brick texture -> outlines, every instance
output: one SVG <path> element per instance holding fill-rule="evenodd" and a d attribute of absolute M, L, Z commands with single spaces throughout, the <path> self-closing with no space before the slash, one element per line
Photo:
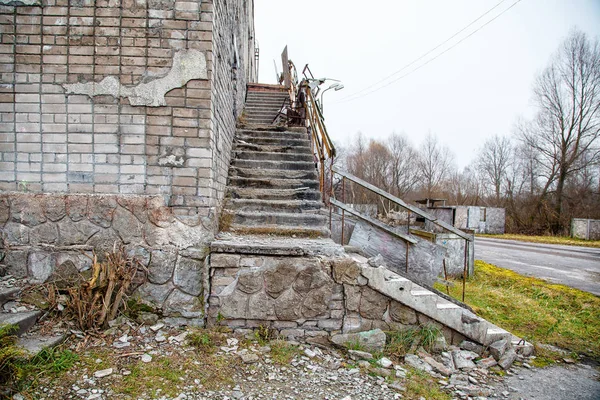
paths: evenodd
<path fill-rule="evenodd" d="M 223 197 L 236 121 L 242 109 L 247 82 L 254 80 L 253 1 L 239 1 L 111 0 L 43 0 L 43 7 L 0 6 L 0 191 L 23 190 L 43 192 L 125 194 L 161 194 L 179 215 L 213 215 Z M 174 52 L 180 49 L 196 49 L 206 53 L 208 80 L 194 80 L 166 94 L 167 107 L 131 106 L 127 99 L 116 99 L 111 96 L 66 95 L 61 84 L 68 83 L 99 81 L 108 76 L 116 76 L 123 85 L 136 85 L 164 75 L 171 69 Z"/>

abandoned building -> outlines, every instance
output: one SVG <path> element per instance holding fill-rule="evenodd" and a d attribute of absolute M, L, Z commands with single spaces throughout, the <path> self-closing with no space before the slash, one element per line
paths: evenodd
<path fill-rule="evenodd" d="M 334 180 L 359 184 L 437 226 L 460 242 L 458 269 L 466 275 L 473 237 L 455 226 L 333 167 L 328 177 L 325 168 L 335 153 L 317 103 L 318 81 L 307 68 L 298 72 L 299 83 L 284 65 L 284 85 L 257 84 L 252 0 L 92 0 L 0 0 L 0 181 L 1 273 L 42 283 L 75 266 L 80 272 L 90 268 L 92 250 L 101 255 L 119 243 L 142 262 L 147 272 L 131 294 L 150 305 L 169 322 L 201 326 L 223 324 L 241 332 L 266 325 L 285 336 L 306 340 L 323 340 L 334 335 L 377 328 L 394 329 L 428 323 L 439 326 L 449 342 L 458 343 L 466 338 L 485 345 L 504 339 L 514 342 L 516 351 L 531 351 L 531 346 L 474 314 L 466 306 L 432 289 L 431 271 L 438 276 L 447 250 L 438 243 L 414 234 L 410 226 L 393 228 L 349 208 L 331 185 Z M 382 239 L 379 244 L 393 244 L 394 258 L 385 258 L 385 249 L 352 252 L 330 239 L 332 206 L 341 211 L 341 218 L 351 215 Z"/>
<path fill-rule="evenodd" d="M 506 213 L 504 208 L 457 205 L 446 205 L 446 199 L 423 199 L 417 201 L 427 212 L 459 229 L 475 233 L 490 234 L 505 234 L 505 227 Z M 428 224 L 428 231 L 435 228 Z"/>

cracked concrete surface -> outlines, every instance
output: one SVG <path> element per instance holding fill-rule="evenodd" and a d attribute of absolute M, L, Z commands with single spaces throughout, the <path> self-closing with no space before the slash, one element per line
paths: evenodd
<path fill-rule="evenodd" d="M 32 6 L 41 5 L 41 0 L 0 0 L 0 5 L 24 6 Z"/>
<path fill-rule="evenodd" d="M 172 90 L 184 86 L 192 79 L 208 79 L 206 59 L 204 53 L 193 49 L 188 49 L 175 53 L 171 70 L 165 76 L 146 83 L 141 83 L 136 86 L 122 86 L 118 78 L 113 76 L 105 77 L 101 82 L 93 82 L 69 84 L 62 84 L 67 94 L 82 94 L 91 97 L 102 95 L 110 95 L 116 98 L 127 97 L 132 106 L 146 106 L 157 107 L 166 105 L 165 94 Z"/>

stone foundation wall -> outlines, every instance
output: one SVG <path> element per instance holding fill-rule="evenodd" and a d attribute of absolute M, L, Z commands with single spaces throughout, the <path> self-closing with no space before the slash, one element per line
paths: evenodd
<path fill-rule="evenodd" d="M 137 293 L 141 299 L 154 307 L 164 315 L 175 318 L 181 317 L 195 319 L 195 324 L 202 324 L 204 315 L 204 293 L 206 286 L 205 260 L 213 230 L 208 219 L 199 220 L 195 225 L 189 225 L 190 219 L 180 220 L 164 202 L 161 196 L 111 195 L 80 195 L 5 193 L 0 195 L 0 266 L 2 274 L 9 274 L 20 278 L 27 277 L 33 282 L 42 283 L 67 263 L 71 263 L 81 271 L 90 269 L 93 249 L 100 257 L 116 245 L 124 245 L 129 254 L 137 257 L 147 269 L 147 276 L 138 282 Z"/>
<path fill-rule="evenodd" d="M 384 330 L 395 330 L 418 325 L 431 324 L 439 327 L 449 342 L 458 343 L 464 340 L 464 336 L 397 302 L 367 286 L 367 280 L 360 275 L 360 267 L 350 258 L 327 259 L 319 257 L 308 258 L 259 256 L 213 253 L 210 259 L 210 295 L 207 321 L 209 325 L 225 325 L 243 334 L 260 326 L 273 329 L 286 338 L 307 339 L 344 333 L 365 331 L 377 328 Z"/>

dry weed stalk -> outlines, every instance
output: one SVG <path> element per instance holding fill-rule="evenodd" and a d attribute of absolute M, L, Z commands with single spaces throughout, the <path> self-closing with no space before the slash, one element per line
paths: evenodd
<path fill-rule="evenodd" d="M 69 289 L 69 302 L 66 307 L 73 313 L 80 328 L 84 331 L 106 328 L 109 321 L 113 320 L 122 304 L 131 283 L 139 268 L 144 267 L 136 258 L 127 256 L 123 246 L 118 247 L 115 243 L 112 253 L 106 253 L 106 260 L 100 263 L 96 253 L 93 254 L 92 276 L 89 281 L 85 282 L 80 286 Z"/>

